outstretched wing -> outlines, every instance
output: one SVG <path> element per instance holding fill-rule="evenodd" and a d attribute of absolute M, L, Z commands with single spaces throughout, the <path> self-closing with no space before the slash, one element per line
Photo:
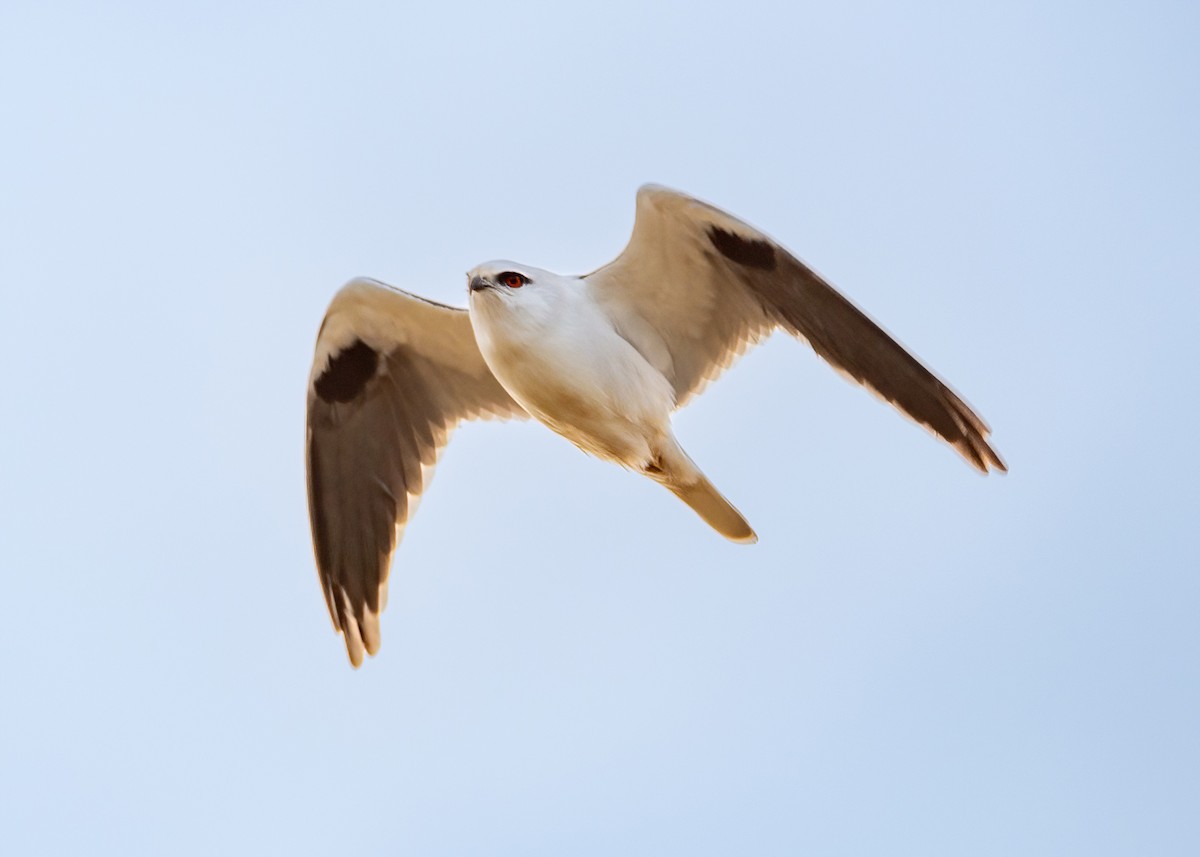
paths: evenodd
<path fill-rule="evenodd" d="M 870 389 L 954 447 L 970 463 L 986 474 L 990 468 L 1007 469 L 986 439 L 990 429 L 959 396 L 853 304 L 771 238 L 719 209 L 673 190 L 647 184 L 638 193 L 635 226 L 628 246 L 615 261 L 585 277 L 623 335 L 673 383 L 678 405 L 685 402 L 750 346 L 779 326 L 805 340 L 832 366 Z"/>
<path fill-rule="evenodd" d="M 411 511 L 452 428 L 463 419 L 478 417 L 522 417 L 526 414 L 495 379 L 479 352 L 467 311 L 435 303 L 365 278 L 349 282 L 332 300 L 318 335 L 307 400 L 307 463 L 309 506 L 315 555 L 322 586 L 334 625 L 344 636 L 351 663 L 358 667 L 365 652 L 374 655 L 380 644 L 379 614 L 384 608 L 390 559 Z"/>

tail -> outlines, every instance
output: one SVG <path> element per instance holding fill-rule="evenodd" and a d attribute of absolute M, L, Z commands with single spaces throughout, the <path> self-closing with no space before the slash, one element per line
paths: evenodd
<path fill-rule="evenodd" d="M 703 474 L 699 474 L 698 480 L 686 485 L 680 485 L 664 482 L 663 484 L 688 505 L 715 530 L 729 540 L 740 543 L 755 543 L 758 539 L 756 534 L 742 515 L 717 490 Z"/>

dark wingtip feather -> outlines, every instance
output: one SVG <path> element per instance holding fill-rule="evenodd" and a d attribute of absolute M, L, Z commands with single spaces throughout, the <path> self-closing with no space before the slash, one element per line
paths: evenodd
<path fill-rule="evenodd" d="M 985 444 L 986 449 L 989 461 L 993 469 L 1001 473 L 1007 473 L 1008 469 L 1007 465 L 1001 458 L 990 446 Z"/>
<path fill-rule="evenodd" d="M 1003 473 L 1007 473 L 1008 469 L 1006 464 L 986 440 L 984 434 L 964 433 L 963 437 L 952 446 L 975 468 L 982 474 L 987 475 L 993 470 Z"/>

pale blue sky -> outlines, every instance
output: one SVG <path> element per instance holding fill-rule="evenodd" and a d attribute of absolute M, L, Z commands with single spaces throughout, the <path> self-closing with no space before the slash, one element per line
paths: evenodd
<path fill-rule="evenodd" d="M 1200 844 L 1200 603 L 1196 434 L 1200 298 L 1200 16 L 1194 3 L 666 4 L 521 5 L 16 3 L 0 10 L 0 316 L 5 373 L 0 488 L 0 560 L 7 611 L 0 629 L 0 850 L 11 854 L 996 855 L 1195 854 Z M 354 673 L 326 616 L 311 557 L 303 474 L 304 391 L 317 327 L 330 296 L 349 277 L 365 273 L 444 301 L 464 303 L 464 271 L 495 256 L 574 273 L 610 260 L 631 230 L 635 187 L 649 180 L 678 187 L 725 207 L 777 236 L 899 336 L 982 412 L 1012 474 L 981 479 L 943 446 L 828 370 L 804 346 L 780 337 L 753 353 L 676 420 L 682 442 L 760 533 L 756 547 L 725 544 L 661 488 L 586 457 L 538 425 L 471 425 L 457 434 L 397 556 L 381 655 Z"/>

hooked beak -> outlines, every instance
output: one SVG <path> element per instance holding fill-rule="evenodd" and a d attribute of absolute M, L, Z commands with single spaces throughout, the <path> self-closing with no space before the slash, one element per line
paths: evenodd
<path fill-rule="evenodd" d="M 471 278 L 469 282 L 469 287 L 470 291 L 475 292 L 481 291 L 486 289 L 493 288 L 493 285 L 488 281 L 478 275 Z"/>

